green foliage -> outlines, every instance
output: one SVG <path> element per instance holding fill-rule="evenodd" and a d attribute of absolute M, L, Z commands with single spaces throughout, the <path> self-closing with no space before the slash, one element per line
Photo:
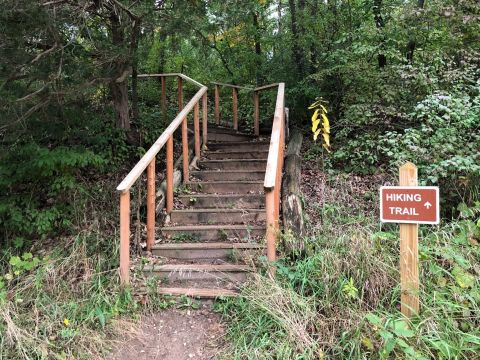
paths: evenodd
<path fill-rule="evenodd" d="M 0 225 L 6 233 L 6 239 L 16 239 L 15 245 L 19 246 L 24 245 L 23 238 L 47 235 L 55 230 L 67 229 L 71 223 L 69 216 L 71 212 L 70 193 L 82 192 L 82 188 L 76 178 L 82 169 L 102 166 L 105 162 L 101 157 L 80 148 L 69 148 L 61 147 L 54 149 L 44 148 L 32 143 L 13 148 L 4 156 L 0 165 Z"/>

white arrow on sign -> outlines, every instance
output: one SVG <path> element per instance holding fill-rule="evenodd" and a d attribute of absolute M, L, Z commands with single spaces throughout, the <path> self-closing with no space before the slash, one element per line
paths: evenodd
<path fill-rule="evenodd" d="M 424 205 L 428 210 L 432 205 L 431 203 L 427 201 Z"/>

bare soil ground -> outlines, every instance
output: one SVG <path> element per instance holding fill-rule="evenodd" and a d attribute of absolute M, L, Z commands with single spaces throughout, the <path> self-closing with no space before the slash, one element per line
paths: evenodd
<path fill-rule="evenodd" d="M 126 341 L 118 344 L 108 359 L 113 360 L 152 360 L 156 359 L 167 360 L 180 360 L 189 359 L 202 360 L 213 359 L 222 347 L 225 330 L 219 315 L 210 310 L 211 303 L 205 302 L 198 310 L 170 308 L 142 318 L 139 322 L 138 334 Z"/>

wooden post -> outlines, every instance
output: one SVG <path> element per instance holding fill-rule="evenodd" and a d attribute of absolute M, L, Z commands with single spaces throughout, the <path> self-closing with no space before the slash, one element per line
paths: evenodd
<path fill-rule="evenodd" d="M 167 106 L 166 105 L 166 79 L 163 75 L 161 78 L 161 109 L 162 115 L 165 121 L 167 116 L 166 111 Z"/>
<path fill-rule="evenodd" d="M 220 111 L 219 106 L 220 96 L 220 92 L 219 85 L 215 85 L 215 121 L 218 126 L 220 123 Z"/>
<path fill-rule="evenodd" d="M 254 93 L 254 132 L 255 136 L 259 136 L 259 94 L 256 90 Z"/>
<path fill-rule="evenodd" d="M 232 92 L 233 120 L 233 126 L 234 130 L 238 130 L 238 89 L 236 88 L 232 88 Z"/>
<path fill-rule="evenodd" d="M 173 134 L 167 139 L 166 158 L 166 211 L 169 215 L 173 209 L 173 164 L 174 166 L 173 157 Z"/>
<path fill-rule="evenodd" d="M 129 283 L 129 254 L 130 242 L 129 244 L 130 236 L 130 191 L 125 191 L 120 194 L 120 270 L 120 277 L 121 283 L 125 285 Z"/>
<path fill-rule="evenodd" d="M 208 115 L 207 98 L 207 94 L 206 92 L 203 96 L 202 107 L 203 113 L 202 117 L 203 133 L 202 131 L 203 139 L 203 147 L 206 148 L 208 135 L 207 136 L 208 128 Z"/>
<path fill-rule="evenodd" d="M 414 314 L 419 312 L 419 283 L 418 260 L 418 224 L 400 224 L 400 265 L 401 287 L 401 311 L 406 317 L 410 317 Z M 399 168 L 399 186 L 417 186 L 417 167 L 413 164 L 408 162 Z"/>
<path fill-rule="evenodd" d="M 180 77 L 178 77 L 178 106 L 180 112 L 183 108 L 183 79 Z"/>
<path fill-rule="evenodd" d="M 183 161 L 182 159 L 183 167 L 183 182 L 184 184 L 188 183 L 189 179 L 189 158 L 188 137 L 188 128 L 187 117 L 185 117 L 182 123 L 182 145 Z"/>
<path fill-rule="evenodd" d="M 275 222 L 275 189 L 266 191 L 265 195 L 266 213 L 266 227 L 267 225 L 266 234 L 267 254 L 267 258 L 270 262 L 274 262 L 276 259 L 276 240 L 277 232 Z"/>
<path fill-rule="evenodd" d="M 194 145 L 195 155 L 199 160 L 200 156 L 200 134 L 199 113 L 199 102 L 197 102 L 194 107 Z"/>
<path fill-rule="evenodd" d="M 152 245 L 153 247 L 155 236 L 155 180 L 155 156 L 147 168 L 147 251 L 151 251 Z"/>

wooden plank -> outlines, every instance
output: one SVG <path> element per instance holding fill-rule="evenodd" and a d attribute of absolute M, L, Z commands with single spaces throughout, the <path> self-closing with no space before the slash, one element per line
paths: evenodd
<path fill-rule="evenodd" d="M 191 78 L 183 74 L 179 73 L 163 73 L 161 74 L 141 74 L 136 76 L 139 78 L 145 78 L 164 77 L 180 77 L 185 80 L 201 88 L 202 87 L 206 87 L 206 86 Z"/>
<path fill-rule="evenodd" d="M 215 264 L 164 264 L 162 265 L 145 265 L 143 268 L 144 271 L 150 271 L 173 272 L 189 272 L 187 271 L 196 272 L 249 272 L 253 269 L 248 265 L 226 264 L 217 265 Z"/>
<path fill-rule="evenodd" d="M 218 288 L 220 289 L 210 288 L 158 288 L 158 293 L 163 295 L 180 296 L 185 296 L 207 298 L 230 297 L 235 297 L 239 295 L 239 293 L 233 290 L 224 289 Z"/>
<path fill-rule="evenodd" d="M 265 177 L 264 185 L 265 189 L 273 189 L 276 183 L 277 167 L 279 163 L 280 149 L 281 132 L 282 132 L 284 112 L 284 83 L 280 83 L 279 85 L 277 97 L 273 124 L 272 129 L 270 144 Z"/>
<path fill-rule="evenodd" d="M 139 78 L 146 78 L 163 77 L 175 77 L 180 76 L 180 73 L 162 73 L 160 74 L 140 74 L 136 76 Z"/>
<path fill-rule="evenodd" d="M 183 74 L 179 74 L 180 77 L 189 82 L 201 88 L 202 87 L 206 87 L 206 86 L 191 78 Z"/>
<path fill-rule="evenodd" d="M 118 191 L 127 191 L 131 187 L 146 168 L 151 161 L 163 147 L 170 137 L 183 121 L 183 120 L 193 108 L 194 106 L 206 92 L 208 88 L 201 88 L 184 108 L 169 125 L 162 134 L 150 148 L 141 159 L 124 179 L 117 188 Z"/>
<path fill-rule="evenodd" d="M 407 318 L 419 312 L 419 283 L 418 260 L 418 224 L 400 224 L 400 265 L 401 287 L 401 311 Z M 399 168 L 399 186 L 417 186 L 418 181 L 417 168 L 414 164 L 408 162 Z"/>
<path fill-rule="evenodd" d="M 184 250 L 193 249 L 261 249 L 265 247 L 265 246 L 261 244 L 251 243 L 243 243 L 215 242 L 208 242 L 204 243 L 171 243 L 159 244 L 154 246 L 155 249 L 169 249 L 167 250 L 176 249 L 180 249 Z M 225 208 L 221 210 L 226 210 Z"/>
<path fill-rule="evenodd" d="M 202 130 L 203 141 L 203 145 L 205 149 L 207 145 L 208 135 L 208 115 L 207 98 L 207 94 L 206 92 L 203 96 L 202 107 L 203 112 L 202 116 L 203 132 Z"/>
<path fill-rule="evenodd" d="M 218 82 L 210 82 L 213 84 L 217 86 L 221 86 L 228 87 L 232 88 L 241 89 L 252 91 L 253 91 L 253 88 L 242 86 L 231 84 L 224 83 Z"/>
<path fill-rule="evenodd" d="M 129 268 L 130 232 L 130 191 L 120 193 L 120 268 L 119 270 L 121 283 L 125 285 L 129 283 Z"/>
<path fill-rule="evenodd" d="M 173 170 L 174 166 L 173 155 L 173 135 L 171 135 L 167 141 L 166 156 L 166 211 L 169 215 L 173 209 Z"/>
<path fill-rule="evenodd" d="M 254 134 L 259 137 L 259 94 L 256 90 L 254 93 Z"/>
<path fill-rule="evenodd" d="M 233 116 L 233 126 L 234 130 L 238 130 L 238 89 L 236 88 L 232 88 L 232 96 Z"/>
<path fill-rule="evenodd" d="M 269 89 L 275 87 L 279 86 L 279 85 L 283 83 L 273 83 L 271 84 L 270 84 L 252 89 L 255 91 L 260 91 Z"/>
<path fill-rule="evenodd" d="M 147 168 L 147 251 L 151 251 L 151 249 L 154 243 L 155 235 L 155 198 L 156 194 L 155 187 L 155 165 L 156 157 L 150 163 Z"/>
<path fill-rule="evenodd" d="M 220 123 L 220 111 L 219 107 L 220 95 L 220 90 L 218 85 L 215 85 L 215 121 L 218 126 Z"/>
<path fill-rule="evenodd" d="M 183 122 L 182 125 L 182 154 L 183 158 L 182 162 L 183 168 L 183 184 L 188 183 L 189 179 L 189 161 L 188 132 L 188 128 L 187 117 L 185 117 Z"/>
<path fill-rule="evenodd" d="M 197 102 L 194 107 L 194 144 L 195 156 L 200 159 L 200 134 L 199 113 L 199 102 Z"/>

